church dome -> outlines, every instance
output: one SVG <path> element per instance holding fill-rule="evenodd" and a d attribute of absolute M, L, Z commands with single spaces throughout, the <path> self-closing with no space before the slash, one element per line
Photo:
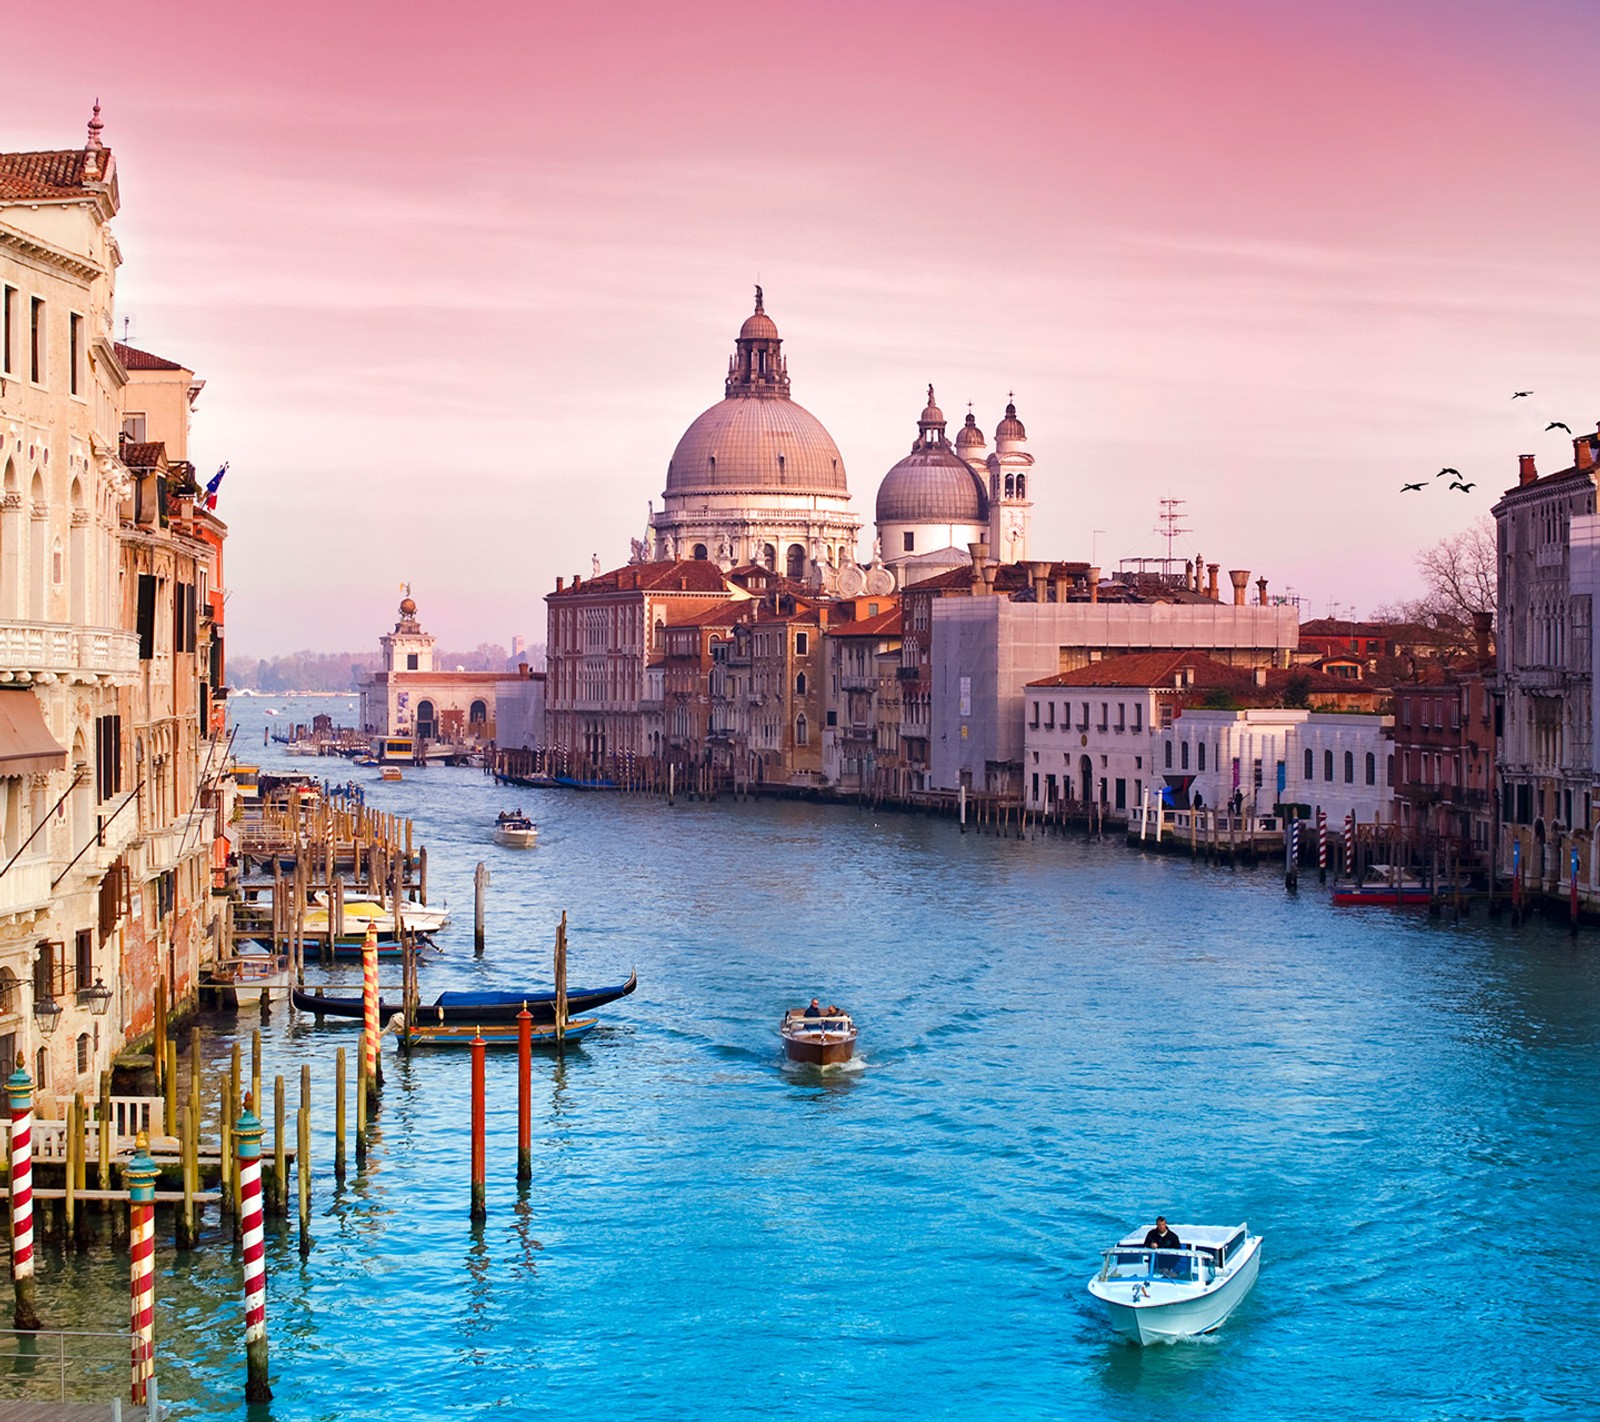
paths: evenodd
<path fill-rule="evenodd" d="M 819 420 L 793 401 L 732 396 L 702 413 L 681 437 L 669 464 L 666 483 L 667 495 L 736 490 L 811 493 L 848 497 L 844 465 L 837 446 Z"/>
<path fill-rule="evenodd" d="M 890 469 L 879 486 L 876 503 L 876 522 L 881 525 L 889 523 L 933 524 L 972 524 L 984 522 L 983 496 L 970 469 L 944 442 L 919 446 Z"/>
<path fill-rule="evenodd" d="M 955 445 L 958 452 L 976 449 L 980 450 L 986 445 L 983 433 L 976 425 L 974 414 L 969 411 L 965 418 L 965 423 L 956 436 Z"/>
<path fill-rule="evenodd" d="M 997 442 L 1006 439 L 1020 440 L 1026 438 L 1025 428 L 1017 416 L 1014 403 L 1008 402 L 1005 412 L 1005 417 L 996 428 L 995 437 Z"/>
<path fill-rule="evenodd" d="M 788 374 L 777 327 L 764 310 L 762 290 L 757 286 L 755 310 L 742 325 L 725 384 L 726 399 L 702 413 L 680 438 L 669 465 L 665 489 L 667 497 L 736 491 L 789 493 L 849 498 L 844 466 L 837 446 L 819 420 L 791 399 Z"/>

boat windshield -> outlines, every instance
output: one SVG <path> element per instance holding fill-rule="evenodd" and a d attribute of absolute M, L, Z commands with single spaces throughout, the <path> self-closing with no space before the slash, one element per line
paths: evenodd
<path fill-rule="evenodd" d="M 1191 1283 L 1197 1276 L 1198 1257 L 1193 1252 L 1136 1248 L 1120 1248 L 1107 1252 L 1101 1278 L 1106 1279 L 1147 1280 L 1156 1279 Z"/>

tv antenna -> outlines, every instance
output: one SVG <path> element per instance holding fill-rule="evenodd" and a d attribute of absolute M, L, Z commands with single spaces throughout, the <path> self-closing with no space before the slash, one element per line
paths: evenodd
<path fill-rule="evenodd" d="M 1182 510 L 1187 501 L 1182 499 L 1167 497 L 1159 500 L 1160 511 L 1156 533 L 1166 540 L 1166 556 L 1163 566 L 1163 574 L 1170 576 L 1174 562 L 1173 546 L 1177 538 L 1193 530 L 1179 526 L 1183 517 Z"/>

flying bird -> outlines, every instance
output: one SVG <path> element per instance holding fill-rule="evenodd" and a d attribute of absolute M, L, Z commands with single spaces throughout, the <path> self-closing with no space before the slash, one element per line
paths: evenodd
<path fill-rule="evenodd" d="M 1434 476 L 1436 478 L 1448 475 L 1456 478 L 1460 478 L 1460 473 L 1456 468 L 1447 467 L 1440 470 L 1438 474 Z"/>
<path fill-rule="evenodd" d="M 1558 421 L 1551 421 L 1545 428 L 1546 432 L 1555 429 L 1559 429 L 1566 432 L 1570 435 L 1571 431 L 1569 426 L 1562 422 Z"/>
<path fill-rule="evenodd" d="M 1449 487 L 1453 490 L 1459 490 L 1463 492 L 1470 492 L 1476 485 L 1472 482 L 1468 482 L 1452 481 Z"/>
<path fill-rule="evenodd" d="M 1426 487 L 1425 483 L 1417 482 L 1419 483 L 1404 483 L 1400 492 L 1421 490 Z"/>
<path fill-rule="evenodd" d="M 1511 397 L 1512 399 L 1523 398 L 1530 396 L 1535 392 L 1529 390 L 1515 391 Z"/>

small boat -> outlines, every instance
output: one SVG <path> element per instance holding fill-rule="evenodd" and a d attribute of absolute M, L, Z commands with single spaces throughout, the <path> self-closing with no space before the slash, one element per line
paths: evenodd
<path fill-rule="evenodd" d="M 1332 891 L 1332 903 L 1343 906 L 1368 904 L 1389 906 L 1408 905 L 1426 905 L 1432 897 L 1445 895 L 1454 891 L 1454 885 L 1438 884 L 1430 886 L 1414 874 L 1389 864 L 1374 863 L 1369 865 L 1360 882 L 1348 880 L 1336 882 Z"/>
<path fill-rule="evenodd" d="M 1183 1244 L 1177 1249 L 1147 1248 L 1144 1232 L 1135 1232 L 1104 1252 L 1104 1264 L 1088 1285 L 1089 1293 L 1103 1304 L 1116 1331 L 1141 1344 L 1199 1336 L 1217 1329 L 1250 1291 L 1259 1270 L 1262 1237 L 1250 1235 L 1245 1224 L 1230 1227 L 1178 1224 L 1171 1227 Z"/>
<path fill-rule="evenodd" d="M 428 1023 L 426 1009 L 422 1009 L 421 1019 L 406 1033 L 401 1015 L 396 1013 L 390 1020 L 388 1029 L 403 1041 L 407 1039 L 414 1045 L 468 1047 L 480 1036 L 487 1046 L 516 1047 L 519 1042 L 519 1029 L 517 1023 L 453 1024 Z M 530 1041 L 534 1047 L 551 1047 L 562 1043 L 580 1041 L 590 1033 L 598 1023 L 593 1017 L 567 1021 L 563 1035 L 558 1037 L 554 1023 L 530 1025 Z"/>
<path fill-rule="evenodd" d="M 364 935 L 368 921 L 376 922 L 380 937 L 394 934 L 392 903 L 388 900 L 380 901 L 364 898 L 348 898 L 344 905 L 346 931 Z M 446 929 L 451 921 L 447 907 L 401 902 L 401 924 L 408 932 L 429 935 Z M 312 907 L 308 909 L 308 923 L 314 918 L 320 931 L 325 934 L 327 926 L 328 897 L 325 891 L 318 890 L 311 895 Z"/>
<path fill-rule="evenodd" d="M 503 812 L 498 816 L 493 834 L 494 841 L 504 846 L 516 848 L 532 848 L 537 844 L 538 832 L 536 824 L 518 810 L 517 812 Z"/>
<path fill-rule="evenodd" d="M 315 741 L 301 740 L 293 740 L 286 743 L 285 748 L 286 754 L 293 756 L 310 757 L 319 756 L 321 752 L 319 747 Z"/>
<path fill-rule="evenodd" d="M 382 781 L 397 782 L 402 780 L 403 776 L 399 766 L 385 765 L 380 768 L 380 777 Z"/>
<path fill-rule="evenodd" d="M 831 1007 L 818 1016 L 806 1016 L 807 1009 L 789 1009 L 780 1023 L 780 1032 L 788 1059 L 795 1062 L 821 1066 L 847 1062 L 852 1058 L 857 1040 L 857 1030 L 850 1016 L 836 1008 Z"/>
<path fill-rule="evenodd" d="M 555 993 L 551 991 L 525 992 L 483 991 L 449 991 L 441 993 L 434 1003 L 420 1007 L 421 1016 L 458 1025 L 513 1025 L 525 1005 L 535 1023 L 552 1024 L 555 1018 Z M 320 996 L 296 987 L 292 997 L 295 1007 L 319 1016 L 330 1016 L 360 1020 L 363 1014 L 362 996 Z M 638 977 L 635 970 L 626 982 L 605 988 L 568 990 L 567 999 L 569 1015 L 588 1013 L 635 992 Z M 380 1020 L 388 1021 L 400 1010 L 398 1003 L 385 1002 L 380 1003 Z"/>

